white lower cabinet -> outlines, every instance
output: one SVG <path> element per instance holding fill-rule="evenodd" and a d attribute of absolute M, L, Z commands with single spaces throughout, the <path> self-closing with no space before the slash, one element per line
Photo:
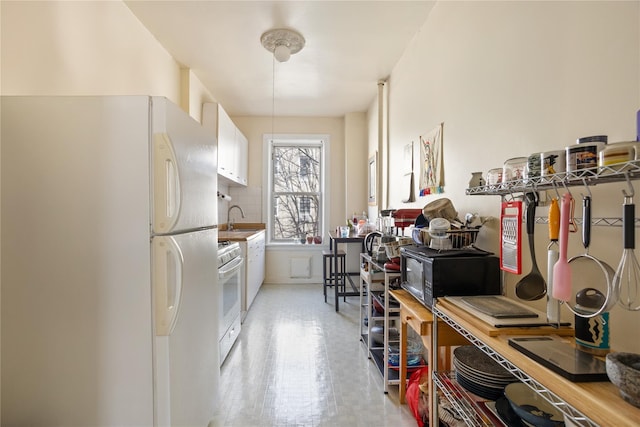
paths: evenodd
<path fill-rule="evenodd" d="M 240 243 L 242 248 L 245 261 L 245 276 L 242 298 L 242 313 L 243 319 L 249 309 L 265 279 L 265 231 L 259 231 Z"/>

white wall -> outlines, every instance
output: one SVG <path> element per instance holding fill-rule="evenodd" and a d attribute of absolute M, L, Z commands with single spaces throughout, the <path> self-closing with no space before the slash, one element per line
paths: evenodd
<path fill-rule="evenodd" d="M 191 69 L 185 68 L 181 68 L 181 88 L 180 92 L 181 100 L 180 105 L 183 110 L 188 112 L 197 122 L 202 122 L 202 114 L 203 104 L 206 103 L 217 102 L 209 91 L 196 76 Z"/>
<path fill-rule="evenodd" d="M 278 117 L 272 122 L 272 117 L 250 117 L 236 116 L 231 118 L 249 141 L 249 174 L 247 187 L 230 187 L 229 191 L 233 198 L 232 205 L 239 201 L 247 217 L 242 222 L 267 222 L 266 214 L 263 212 L 264 200 L 259 208 L 255 203 L 242 204 L 249 198 L 263 192 L 263 179 L 264 151 L 263 134 L 281 134 L 328 134 L 330 138 L 328 168 L 329 226 L 334 228 L 345 221 L 345 199 L 343 190 L 345 186 L 345 120 L 341 118 Z M 325 235 L 322 245 L 301 245 L 295 249 L 267 247 L 266 258 L 267 269 L 265 283 L 320 283 L 322 275 L 321 251 L 329 246 Z M 302 253 L 311 256 L 311 277 L 307 279 L 292 279 L 289 275 L 289 260 L 291 256 Z M 228 203 L 222 201 L 219 205 L 219 220 L 225 223 Z"/>
<path fill-rule="evenodd" d="M 343 193 L 345 208 L 343 215 L 345 219 L 351 217 L 354 212 L 360 215 L 363 210 L 365 210 L 368 204 L 367 195 L 367 161 L 369 154 L 367 147 L 368 138 L 366 120 L 366 112 L 356 112 L 345 115 L 345 138 L 343 156 L 343 160 L 345 171 L 345 190 Z M 341 216 L 338 220 L 343 219 Z"/>
<path fill-rule="evenodd" d="M 343 118 L 277 117 L 275 123 L 274 134 L 328 134 L 330 138 L 330 156 L 328 160 L 330 203 L 330 225 L 334 227 L 343 222 L 345 206 L 342 190 L 345 184 L 344 150 L 345 142 L 345 127 Z M 272 133 L 272 117 L 255 117 L 235 116 L 231 118 L 249 141 L 249 166 L 248 187 L 262 187 L 264 154 L 263 135 Z M 235 191 L 242 192 L 242 188 L 238 187 Z M 267 219 L 263 215 L 263 221 Z"/>
<path fill-rule="evenodd" d="M 390 208 L 421 207 L 439 197 L 450 197 L 460 214 L 477 211 L 482 215 L 499 216 L 500 198 L 495 196 L 464 196 L 472 171 L 485 171 L 501 166 L 506 159 L 552 149 L 562 149 L 584 135 L 607 134 L 611 142 L 635 139 L 635 115 L 640 105 L 640 2 L 437 2 L 427 20 L 394 69 L 389 80 L 389 132 L 391 165 L 401 163 L 405 144 L 444 122 L 445 194 L 423 197 L 408 206 L 400 202 L 404 194 L 393 190 L 400 185 L 401 174 L 390 172 Z M 640 326 L 640 315 L 615 308 L 611 314 L 612 348 L 640 353 L 640 341 L 630 338 L 626 330 Z M 621 228 L 594 227 L 591 254 L 606 259 L 615 270 L 622 251 Z M 621 216 L 622 186 L 617 183 L 593 187 L 594 217 Z M 536 225 L 537 258 L 542 271 L 546 271 L 547 225 Z M 373 145 L 372 131 L 376 125 L 376 102 L 369 109 L 369 147 Z M 570 255 L 582 252 L 579 235 L 571 235 Z M 511 295 L 519 276 L 506 273 L 507 293 Z M 523 272 L 530 271 L 529 252 L 523 248 Z M 538 208 L 537 216 L 547 216 L 547 208 Z M 582 188 L 572 191 L 579 200 Z M 542 300 L 535 304 L 540 309 L 544 304 Z"/>
<path fill-rule="evenodd" d="M 52 1 L 48 2 L 18 2 L 0 2 L 2 10 L 2 46 L 1 53 L 2 75 L 0 90 L 1 95 L 145 95 L 164 96 L 190 113 L 196 120 L 200 120 L 202 102 L 212 102 L 214 98 L 190 70 L 182 68 L 138 20 L 124 3 L 115 1 L 83 2 Z"/>
<path fill-rule="evenodd" d="M 1 85 L 3 95 L 85 95 L 144 94 L 165 96 L 179 105 L 180 67 L 167 52 L 140 23 L 122 2 L 2 2 L 2 55 L 3 77 Z"/>
<path fill-rule="evenodd" d="M 444 121 L 445 155 L 445 195 L 453 199 L 460 211 L 480 208 L 483 213 L 498 213 L 496 205 L 490 198 L 464 197 L 464 190 L 473 171 L 500 167 L 508 157 L 526 156 L 536 151 L 563 148 L 581 136 L 606 133 L 612 141 L 627 140 L 635 136 L 635 117 L 639 96 L 639 55 L 638 2 L 438 2 L 423 27 L 393 71 L 390 80 L 390 138 L 396 150 L 391 153 L 391 162 L 400 162 L 402 153 L 398 149 L 404 141 L 414 140 Z M 401 204 L 399 194 L 391 194 L 391 204 L 398 208 Z M 400 176 L 394 173 L 390 177 L 392 187 L 399 183 Z M 435 197 L 424 197 L 414 204 L 420 207 Z"/>

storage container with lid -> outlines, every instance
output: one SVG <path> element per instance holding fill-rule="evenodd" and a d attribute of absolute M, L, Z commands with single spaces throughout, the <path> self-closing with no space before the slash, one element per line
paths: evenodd
<path fill-rule="evenodd" d="M 527 159 L 527 163 L 524 173 L 525 182 L 526 181 L 537 178 L 541 176 L 541 153 L 538 152 L 530 155 Z"/>
<path fill-rule="evenodd" d="M 541 163 L 541 176 L 546 177 L 557 173 L 561 173 L 566 171 L 566 151 L 562 150 L 556 150 L 554 151 L 549 151 L 540 153 Z"/>
<path fill-rule="evenodd" d="M 567 172 L 576 172 L 587 169 L 596 168 L 598 165 L 599 152 L 605 148 L 608 139 L 606 135 L 597 135 L 595 136 L 583 137 L 578 139 L 576 145 L 566 147 L 566 168 Z"/>
<path fill-rule="evenodd" d="M 618 143 L 620 144 L 610 144 L 599 153 L 599 162 L 598 164 L 600 167 L 607 166 L 619 163 L 624 163 L 635 159 L 635 148 L 630 144 Z"/>
<path fill-rule="evenodd" d="M 490 169 L 487 173 L 486 182 L 489 187 L 490 185 L 490 188 L 494 188 L 498 186 L 502 181 L 503 168 L 492 168 L 494 169 Z"/>
<path fill-rule="evenodd" d="M 505 161 L 503 167 L 502 182 L 505 182 L 515 180 L 520 180 L 524 178 L 524 176 L 528 158 L 526 157 L 515 157 Z"/>

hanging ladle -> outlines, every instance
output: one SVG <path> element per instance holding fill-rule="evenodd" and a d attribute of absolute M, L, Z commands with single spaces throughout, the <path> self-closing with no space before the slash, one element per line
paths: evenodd
<path fill-rule="evenodd" d="M 541 299 L 546 295 L 547 287 L 545 279 L 540 272 L 536 261 L 534 239 L 535 213 L 537 202 L 537 196 L 533 193 L 527 193 L 527 206 L 525 214 L 525 219 L 532 264 L 532 269 L 530 273 L 522 278 L 516 285 L 515 291 L 518 298 L 523 300 L 530 301 Z"/>

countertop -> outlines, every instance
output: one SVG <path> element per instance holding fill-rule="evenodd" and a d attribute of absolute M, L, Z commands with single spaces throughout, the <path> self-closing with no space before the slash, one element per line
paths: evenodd
<path fill-rule="evenodd" d="M 226 224 L 221 225 L 219 229 L 218 238 L 219 241 L 225 240 L 236 241 L 245 241 L 257 233 L 264 232 L 266 227 L 264 223 L 235 223 L 233 231 L 228 231 Z"/>

